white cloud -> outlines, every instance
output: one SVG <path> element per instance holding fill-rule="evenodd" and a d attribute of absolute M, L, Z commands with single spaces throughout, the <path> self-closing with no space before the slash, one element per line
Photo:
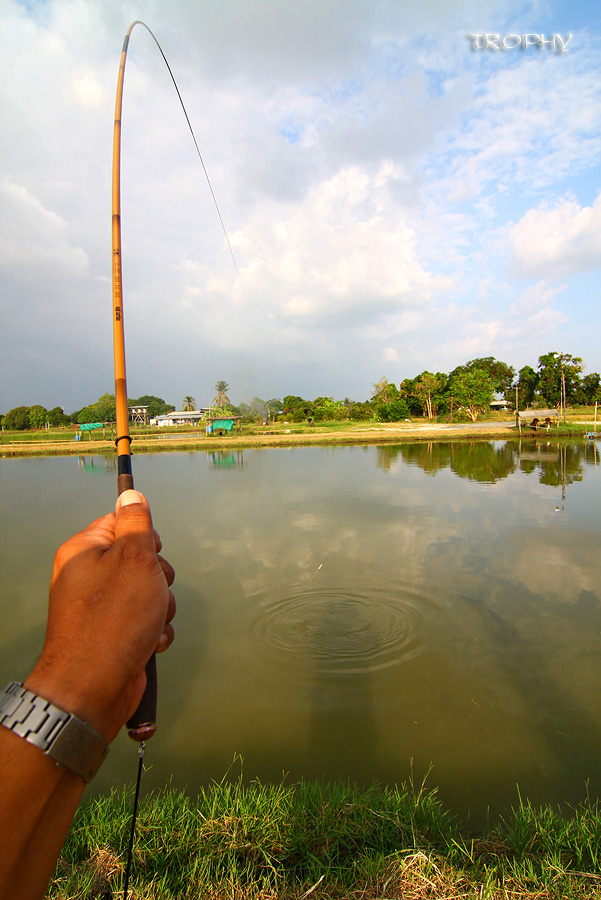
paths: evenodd
<path fill-rule="evenodd" d="M 69 239 L 67 223 L 55 213 L 45 208 L 43 204 L 22 186 L 5 181 L 0 187 L 0 268 L 6 274 L 28 280 L 41 278 L 82 279 L 88 271 L 88 261 L 85 251 L 80 247 L 72 245 Z"/>
<path fill-rule="evenodd" d="M 381 319 L 426 304 L 443 284 L 443 279 L 428 272 L 416 257 L 415 236 L 386 194 L 380 171 L 373 178 L 354 166 L 313 187 L 287 219 L 277 221 L 259 214 L 250 218 L 231 238 L 240 269 L 240 277 L 231 286 L 224 280 L 221 290 L 222 311 L 227 308 L 229 299 L 239 309 L 259 308 L 270 316 L 274 327 L 337 330 L 373 326 Z M 240 342 L 248 341 L 248 332 L 230 321 L 228 340 L 237 332 Z M 262 340 L 259 332 L 253 339 Z"/>
<path fill-rule="evenodd" d="M 537 52 L 519 57 L 506 57 L 508 66 L 490 72 L 490 77 L 480 80 L 470 107 L 465 109 L 461 125 L 443 147 L 450 175 L 444 182 L 455 202 L 479 198 L 482 194 L 502 192 L 512 189 L 527 193 L 547 187 L 584 170 L 601 159 L 601 105 L 599 60 L 594 47 L 578 36 L 578 52 L 558 55 Z"/>
<path fill-rule="evenodd" d="M 601 194 L 591 206 L 582 208 L 574 197 L 567 197 L 552 205 L 545 203 L 527 212 L 507 233 L 506 240 L 511 271 L 519 277 L 543 277 L 548 279 L 562 277 L 575 272 L 597 268 L 601 265 Z"/>

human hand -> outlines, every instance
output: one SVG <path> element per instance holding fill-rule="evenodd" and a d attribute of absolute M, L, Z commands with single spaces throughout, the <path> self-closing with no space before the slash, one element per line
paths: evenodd
<path fill-rule="evenodd" d="M 171 621 L 175 613 L 175 601 L 170 588 L 175 576 L 173 568 L 159 554 L 162 542 L 153 528 L 149 506 L 143 495 L 130 489 L 117 498 L 116 511 L 97 520 L 63 544 L 56 554 L 50 588 L 47 632 L 41 655 L 25 686 L 63 709 L 87 721 L 110 742 L 137 708 L 146 684 L 145 665 L 153 652 L 162 652 L 171 645 L 174 635 Z"/>

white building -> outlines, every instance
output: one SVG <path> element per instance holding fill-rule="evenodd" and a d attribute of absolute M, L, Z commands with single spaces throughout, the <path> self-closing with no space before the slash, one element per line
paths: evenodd
<path fill-rule="evenodd" d="M 210 408 L 203 408 L 193 411 L 174 411 L 151 419 L 150 424 L 162 427 L 170 427 L 184 425 L 192 425 L 199 424 L 202 419 L 210 412 Z"/>

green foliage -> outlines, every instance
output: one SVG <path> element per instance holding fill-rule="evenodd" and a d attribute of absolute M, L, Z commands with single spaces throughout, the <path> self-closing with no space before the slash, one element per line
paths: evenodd
<path fill-rule="evenodd" d="M 216 394 L 212 402 L 218 407 L 224 409 L 230 404 L 230 400 L 227 394 L 229 387 L 228 383 L 222 380 L 217 382 L 215 386 Z"/>
<path fill-rule="evenodd" d="M 532 404 L 539 379 L 538 373 L 528 365 L 522 368 L 519 372 L 519 405 L 521 409 L 527 408 Z"/>
<path fill-rule="evenodd" d="M 282 401 L 278 398 L 273 398 L 265 402 L 268 410 L 271 417 L 274 418 L 281 414 L 283 409 L 283 405 Z"/>
<path fill-rule="evenodd" d="M 64 414 L 63 409 L 59 406 L 57 406 L 48 411 L 48 421 L 51 427 L 55 427 L 63 425 L 68 424 L 70 420 L 69 417 Z"/>
<path fill-rule="evenodd" d="M 388 381 L 387 377 L 381 377 L 379 381 L 373 385 L 373 391 L 371 400 L 380 403 L 387 403 L 398 397 L 398 391 L 394 383 Z"/>
<path fill-rule="evenodd" d="M 40 429 L 44 427 L 47 419 L 47 411 L 42 405 L 35 405 L 29 408 L 29 415 L 30 427 L 36 429 Z"/>
<path fill-rule="evenodd" d="M 582 379 L 581 392 L 584 404 L 593 404 L 597 401 L 601 400 L 601 377 L 599 373 L 594 372 L 587 375 Z"/>
<path fill-rule="evenodd" d="M 2 420 L 3 428 L 7 430 L 25 430 L 30 428 L 29 408 L 24 406 L 20 406 L 9 411 Z"/>
<path fill-rule="evenodd" d="M 105 393 L 95 403 L 81 409 L 71 414 L 70 419 L 73 424 L 85 424 L 95 422 L 114 422 L 116 418 L 115 399 L 113 394 Z"/>
<path fill-rule="evenodd" d="M 445 374 L 440 372 L 435 375 L 428 371 L 424 371 L 413 381 L 413 393 L 418 399 L 422 407 L 423 415 L 431 419 L 437 414 L 439 407 L 443 401 L 444 397 L 444 393 L 448 380 Z"/>
<path fill-rule="evenodd" d="M 402 421 L 409 417 L 409 410 L 406 401 L 402 398 L 398 398 L 386 403 L 381 403 L 375 402 L 374 407 L 377 418 L 382 422 Z"/>
<path fill-rule="evenodd" d="M 187 411 L 191 412 L 196 410 L 196 401 L 194 397 L 187 395 L 184 399 L 182 406 L 182 411 Z"/>
<path fill-rule="evenodd" d="M 283 398 L 283 414 L 286 420 L 296 423 L 304 421 L 312 415 L 312 403 L 298 396 L 288 395 Z"/>
<path fill-rule="evenodd" d="M 99 421 L 94 406 L 89 406 L 81 409 L 78 413 L 74 413 L 72 417 L 73 421 L 78 424 L 86 424 Z"/>
<path fill-rule="evenodd" d="M 455 374 L 450 377 L 449 386 L 449 392 L 452 396 L 456 405 L 463 407 L 471 420 L 475 422 L 482 411 L 489 409 L 495 388 L 495 381 L 488 372 L 478 369 L 466 369 L 462 371 L 455 370 Z"/>
<path fill-rule="evenodd" d="M 504 362 L 497 360 L 493 357 L 487 357 L 483 358 L 477 358 L 468 362 L 466 366 L 467 371 L 475 369 L 488 373 L 494 383 L 494 391 L 501 393 L 508 399 L 516 374 L 515 369 Z"/>
<path fill-rule="evenodd" d="M 583 367 L 582 359 L 568 354 L 553 351 L 539 357 L 539 371 L 538 390 L 544 403 L 548 405 L 558 406 L 561 402 L 562 382 L 562 373 L 565 380 L 566 400 L 568 404 L 574 403 L 577 397 L 577 392 L 580 385 L 580 377 Z"/>
<path fill-rule="evenodd" d="M 114 394 L 104 393 L 93 406 L 98 418 L 94 421 L 109 422 L 113 422 L 116 418 L 116 407 Z"/>
<path fill-rule="evenodd" d="M 131 407 L 133 405 L 148 406 L 148 418 L 153 418 L 157 416 L 166 414 L 176 409 L 172 404 L 167 403 L 162 398 L 152 395 L 143 395 L 134 400 L 129 400 L 128 403 Z"/>
<path fill-rule="evenodd" d="M 369 401 L 360 402 L 349 400 L 345 402 L 349 418 L 354 421 L 368 421 L 376 419 L 376 414 L 373 403 Z"/>
<path fill-rule="evenodd" d="M 313 401 L 312 408 L 312 418 L 316 421 L 333 421 L 347 418 L 347 412 L 346 408 L 342 402 L 335 401 L 330 397 L 318 397 Z"/>

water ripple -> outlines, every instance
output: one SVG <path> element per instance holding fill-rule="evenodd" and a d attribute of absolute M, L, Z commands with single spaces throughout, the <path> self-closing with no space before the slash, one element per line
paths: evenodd
<path fill-rule="evenodd" d="M 332 589 L 306 589 L 260 607 L 252 626 L 253 635 L 260 644 L 272 650 L 309 657 L 318 670 L 326 672 L 356 673 L 375 671 L 395 665 L 418 654 L 423 648 L 423 619 L 415 597 L 392 597 L 384 595 L 367 595 Z"/>

